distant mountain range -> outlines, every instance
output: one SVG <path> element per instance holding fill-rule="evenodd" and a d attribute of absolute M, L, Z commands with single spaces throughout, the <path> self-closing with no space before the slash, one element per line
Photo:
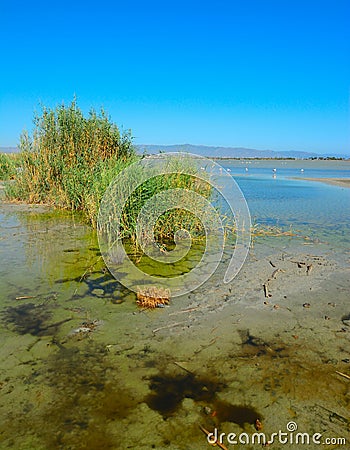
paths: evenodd
<path fill-rule="evenodd" d="M 209 146 L 185 144 L 178 145 L 137 145 L 136 148 L 139 153 L 154 154 L 161 152 L 185 152 L 197 154 L 208 157 L 233 158 L 308 158 L 322 156 L 315 153 L 299 151 L 283 151 L 261 150 L 237 147 L 223 147 Z"/>
<path fill-rule="evenodd" d="M 295 151 L 283 151 L 261 150 L 252 149 L 240 147 L 226 147 L 210 146 L 186 144 L 168 145 L 151 145 L 141 144 L 135 146 L 138 153 L 157 154 L 160 152 L 184 152 L 202 155 L 207 157 L 228 158 L 292 158 L 301 159 L 322 157 L 331 156 L 329 157 L 348 158 L 350 156 L 343 154 L 333 154 L 323 155 L 311 152 Z M 0 153 L 19 153 L 19 148 L 17 147 L 0 147 Z"/>

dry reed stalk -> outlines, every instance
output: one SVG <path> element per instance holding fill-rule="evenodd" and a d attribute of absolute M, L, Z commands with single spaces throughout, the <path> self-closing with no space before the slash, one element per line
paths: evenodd
<path fill-rule="evenodd" d="M 143 289 L 140 289 L 137 293 L 137 302 L 136 302 L 138 306 L 144 309 L 152 309 L 169 305 L 170 301 L 170 294 L 169 290 L 161 288 L 155 286 L 151 286 Z"/>

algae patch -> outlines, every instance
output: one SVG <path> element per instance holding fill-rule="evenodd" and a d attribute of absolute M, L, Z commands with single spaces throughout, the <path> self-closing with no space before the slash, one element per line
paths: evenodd
<path fill-rule="evenodd" d="M 51 336 L 56 334 L 60 325 L 71 319 L 68 319 L 54 323 L 50 323 L 50 319 L 52 318 L 52 314 L 45 305 L 36 305 L 32 303 L 27 303 L 12 307 L 11 305 L 2 312 L 2 320 L 5 325 L 6 326 L 21 335 L 30 334 L 33 336 Z"/>

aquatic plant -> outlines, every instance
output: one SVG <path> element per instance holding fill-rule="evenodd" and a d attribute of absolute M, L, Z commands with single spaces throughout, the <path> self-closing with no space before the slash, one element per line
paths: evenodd
<path fill-rule="evenodd" d="M 121 134 L 118 128 L 110 119 L 103 108 L 99 114 L 92 109 L 86 118 L 77 105 L 74 99 L 69 106 L 61 105 L 53 109 L 43 107 L 41 114 L 35 115 L 33 136 L 29 136 L 28 132 L 23 132 L 20 138 L 21 170 L 14 175 L 15 183 L 7 187 L 6 193 L 8 198 L 22 200 L 33 203 L 45 203 L 71 210 L 84 212 L 93 225 L 96 220 L 99 201 L 105 189 L 120 170 L 130 163 L 135 155 L 130 130 Z"/>
<path fill-rule="evenodd" d="M 69 106 L 61 105 L 53 109 L 43 107 L 41 113 L 34 116 L 34 129 L 32 137 L 25 130 L 20 137 L 20 148 L 21 168 L 13 174 L 14 182 L 7 186 L 6 193 L 8 198 L 34 203 L 43 203 L 69 210 L 82 212 L 86 219 L 95 227 L 101 200 L 112 180 L 139 157 L 135 153 L 130 130 L 122 134 L 103 109 L 99 114 L 92 109 L 86 117 L 78 107 L 75 98 Z M 193 190 L 207 199 L 211 193 L 210 184 L 198 180 L 195 165 L 183 158 L 173 160 L 173 173 L 152 177 L 133 192 L 124 207 L 121 224 L 122 237 L 131 240 L 133 246 L 136 241 L 136 229 L 138 216 L 144 204 L 155 195 L 165 190 L 172 189 Z M 154 233 L 159 241 L 172 240 L 176 231 L 184 228 L 198 235 L 203 235 L 200 220 L 187 210 L 177 208 L 164 212 L 157 222 Z M 129 181 L 125 180 L 126 188 Z"/>
<path fill-rule="evenodd" d="M 209 198 L 212 190 L 209 182 L 202 182 L 200 185 L 195 175 L 191 175 L 191 171 L 190 162 L 182 158 L 181 162 L 182 166 L 174 168 L 174 172 L 170 174 L 154 176 L 143 183 L 132 192 L 125 205 L 121 223 L 123 231 L 123 237 L 134 239 L 136 235 L 137 223 L 139 219 L 139 215 L 146 202 L 155 197 L 157 194 L 174 189 L 182 190 L 185 196 L 188 191 L 194 191 L 201 196 L 205 198 Z M 205 237 L 205 231 L 201 222 L 198 216 L 200 212 L 199 208 L 192 204 L 191 211 L 182 207 L 166 209 L 162 214 L 158 216 L 153 231 L 155 238 L 159 238 L 159 244 L 167 242 L 167 245 L 172 245 L 175 232 L 182 229 L 187 231 L 191 234 L 192 238 Z M 165 205 L 171 203 L 171 196 L 176 194 L 172 193 L 164 199 Z M 150 214 L 154 213 L 151 202 L 150 207 L 144 214 Z"/>
<path fill-rule="evenodd" d="M 0 180 L 6 181 L 11 179 L 15 176 L 16 172 L 16 168 L 19 164 L 19 159 L 18 155 L 14 154 L 10 154 L 0 153 Z"/>

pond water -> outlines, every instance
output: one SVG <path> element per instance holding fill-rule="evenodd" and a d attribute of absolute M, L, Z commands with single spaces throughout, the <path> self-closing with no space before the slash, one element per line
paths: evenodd
<path fill-rule="evenodd" d="M 349 389 L 345 379 L 334 379 L 335 368 L 350 374 L 349 334 L 350 312 L 347 305 L 349 287 L 344 276 L 328 259 L 330 254 L 340 266 L 347 267 L 349 258 L 350 189 L 314 182 L 290 179 L 304 169 L 304 177 L 350 178 L 349 162 L 276 161 L 252 162 L 223 161 L 222 166 L 230 169 L 246 198 L 254 221 L 287 229 L 291 227 L 311 240 L 295 238 L 259 238 L 247 262 L 247 268 L 227 287 L 215 276 L 199 289 L 166 308 L 150 312 L 139 312 L 136 307 L 136 296 L 113 279 L 103 264 L 95 233 L 76 216 L 25 205 L 0 204 L 0 448 L 5 449 L 190 449 L 210 448 L 200 427 L 253 433 L 258 418 L 268 431 L 293 419 L 307 431 L 329 432 L 350 439 Z M 264 309 L 261 286 L 270 266 L 260 262 L 272 251 L 274 264 L 294 264 L 279 297 L 280 308 Z M 315 278 L 304 276 L 293 260 L 304 249 L 303 259 L 313 258 Z M 308 291 L 301 301 L 295 276 L 300 276 Z M 231 297 L 241 304 L 234 310 L 220 308 Z M 327 274 L 332 271 L 332 284 L 327 283 Z M 190 308 L 199 310 L 198 315 L 189 315 Z M 200 308 L 201 301 L 209 306 L 203 312 Z M 253 448 L 257 446 L 238 445 L 234 448 Z M 276 168 L 276 178 L 272 178 L 272 168 Z M 287 263 L 283 255 L 291 255 Z M 309 310 L 305 302 L 315 306 Z M 283 268 L 281 276 L 290 269 Z"/>
<path fill-rule="evenodd" d="M 290 227 L 324 241 L 329 241 L 340 248 L 349 246 L 350 232 L 350 223 L 349 219 L 350 207 L 350 189 L 339 186 L 332 186 L 316 181 L 293 179 L 293 177 L 320 178 L 350 178 L 350 161 L 292 161 L 272 161 L 224 162 L 223 167 L 230 169 L 247 200 L 250 210 L 253 222 L 284 227 Z M 304 167 L 304 173 L 299 171 Z M 247 166 L 248 172 L 244 171 Z"/>

